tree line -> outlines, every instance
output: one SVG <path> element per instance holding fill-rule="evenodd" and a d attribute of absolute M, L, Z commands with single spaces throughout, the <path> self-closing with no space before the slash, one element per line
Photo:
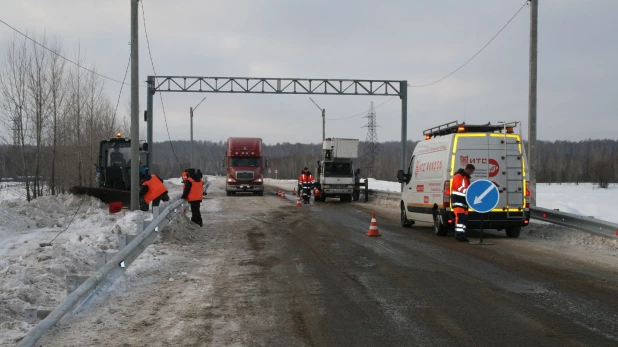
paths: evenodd
<path fill-rule="evenodd" d="M 537 181 L 542 183 L 591 182 L 605 186 L 609 183 L 618 183 L 618 140 L 586 140 L 577 142 L 567 141 L 538 141 L 537 150 Z M 265 176 L 275 178 L 274 170 L 278 170 L 277 177 L 281 179 L 296 179 L 304 166 L 313 171 L 317 166 L 317 162 L 321 157 L 321 144 L 279 143 L 264 146 L 264 154 L 269 162 L 270 173 Z M 155 144 L 154 165 L 152 169 L 165 177 L 174 177 L 180 174 L 180 169 L 190 167 L 190 141 L 172 141 Z M 392 181 L 396 180 L 396 173 L 400 168 L 401 144 L 393 141 L 379 143 L 379 150 L 372 173 L 364 167 L 365 159 L 361 156 L 354 165 L 361 168 L 361 176 Z M 222 166 L 222 160 L 225 155 L 226 142 L 196 141 L 194 152 L 196 164 L 204 173 L 223 175 L 226 171 Z M 417 142 L 408 141 L 406 158 L 410 158 Z M 365 143 L 361 141 L 359 147 L 359 154 L 364 153 Z M 170 150 L 173 145 L 176 155 Z"/>
<path fill-rule="evenodd" d="M 129 129 L 128 117 L 116 115 L 116 104 L 104 92 L 104 82 L 102 78 L 83 68 L 96 72 L 96 67 L 88 62 L 80 46 L 75 47 L 71 58 L 77 65 L 70 64 L 59 55 L 66 56 L 66 51 L 58 39 L 50 39 L 45 35 L 35 35 L 34 39 L 50 50 L 19 36 L 13 37 L 7 45 L 5 57 L 0 57 L 0 119 L 3 130 L 0 140 L 0 172 L 3 177 L 44 177 L 45 185 L 39 179 L 25 180 L 25 194 L 28 200 L 47 194 L 65 193 L 72 185 L 94 185 L 93 165 L 98 156 L 99 143 L 103 138 L 110 137 L 118 130 Z"/>

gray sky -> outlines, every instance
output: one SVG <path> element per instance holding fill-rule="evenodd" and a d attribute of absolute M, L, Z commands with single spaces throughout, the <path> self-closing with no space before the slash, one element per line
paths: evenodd
<path fill-rule="evenodd" d="M 413 85 L 428 83 L 449 73 L 469 58 L 489 40 L 523 4 L 523 0 L 341 1 L 248 0 L 244 1 L 143 0 L 155 66 L 159 75 L 397 79 L 406 79 Z M 618 40 L 618 0 L 540 0 L 538 94 L 539 139 L 580 140 L 590 138 L 617 138 L 618 120 Z M 529 13 L 527 5 L 496 40 L 468 65 L 450 78 L 430 87 L 409 89 L 408 120 L 409 139 L 420 140 L 423 129 L 454 120 L 472 122 L 522 121 L 527 130 Z M 89 59 L 103 75 L 122 80 L 129 53 L 129 0 L 0 0 L 1 18 L 23 31 L 42 33 L 60 38 L 71 55 L 74 46 L 80 41 Z M 268 142 L 321 142 L 321 119 L 319 111 L 306 96 L 228 94 L 207 94 L 208 98 L 195 113 L 195 138 L 199 140 L 223 140 L 230 136 L 259 136 Z M 197 104 L 205 94 L 163 94 L 172 140 L 189 140 L 189 107 Z M 327 118 L 345 117 L 367 110 L 372 100 L 376 105 L 386 101 L 387 97 L 315 96 L 314 100 L 327 111 Z M 377 109 L 379 140 L 400 140 L 400 102 L 395 99 Z M 327 122 L 327 136 L 365 139 L 364 117 Z M 143 30 L 140 26 L 140 81 L 152 74 Z M 155 97 L 155 141 L 167 141 L 160 101 Z M 6 44 L 14 32 L 0 25 L 0 55 L 4 57 Z M 120 85 L 106 80 L 106 90 L 114 101 L 117 97 Z M 140 90 L 140 104 L 145 105 L 145 90 Z M 124 88 L 122 112 L 129 94 Z"/>

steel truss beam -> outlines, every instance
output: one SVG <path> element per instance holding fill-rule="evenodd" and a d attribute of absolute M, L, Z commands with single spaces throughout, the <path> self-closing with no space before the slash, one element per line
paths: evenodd
<path fill-rule="evenodd" d="M 249 93 L 272 94 L 316 94 L 349 95 L 401 96 L 401 81 L 389 80 L 359 80 L 337 79 L 310 79 L 288 78 L 258 78 L 236 77 L 198 77 L 176 76 L 156 76 L 154 80 L 154 92 L 200 92 L 223 93 Z"/>
<path fill-rule="evenodd" d="M 303 95 L 301 94 L 320 95 L 390 96 L 398 96 L 401 100 L 401 144 L 402 148 L 401 157 L 401 168 L 405 170 L 407 159 L 406 149 L 407 141 L 407 80 L 382 80 L 330 79 L 282 78 L 219 77 L 164 76 L 148 76 L 147 85 L 147 110 L 146 115 L 149 149 L 147 166 L 152 169 L 153 147 L 153 95 L 157 92 L 191 92 L 224 93 L 269 94 Z"/>

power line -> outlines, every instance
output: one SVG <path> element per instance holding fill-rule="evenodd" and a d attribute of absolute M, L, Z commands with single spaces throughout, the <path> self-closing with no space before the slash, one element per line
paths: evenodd
<path fill-rule="evenodd" d="M 116 118 L 117 112 L 119 105 L 123 88 L 125 84 L 124 81 L 125 81 L 128 74 L 129 69 L 131 60 L 131 54 L 130 52 L 127 65 L 124 76 L 123 80 L 123 84 L 121 85 L 117 101 L 117 105 L 116 105 L 113 117 L 114 121 Z"/>
<path fill-rule="evenodd" d="M 420 88 L 430 86 L 438 83 L 442 81 L 455 74 L 469 63 L 475 58 L 495 39 L 511 22 L 523 9 L 527 5 L 529 0 L 526 0 L 522 6 L 519 9 L 506 23 L 485 45 L 470 58 L 466 61 L 460 66 L 456 69 L 447 75 L 441 78 L 430 83 L 425 84 L 421 85 L 408 85 L 408 87 L 415 88 Z"/>
<path fill-rule="evenodd" d="M 130 84 L 109 77 L 101 74 L 91 69 L 82 66 L 78 63 L 66 57 L 51 49 L 31 38 L 17 29 L 7 23 L 0 18 L 0 23 L 4 24 L 4 25 L 41 47 L 55 55 L 69 62 L 78 67 L 91 73 L 99 76 L 103 78 L 117 83 L 126 84 L 130 85 Z"/>
<path fill-rule="evenodd" d="M 327 118 L 327 120 L 343 120 L 358 117 L 364 115 L 368 115 L 366 114 L 370 111 L 368 110 L 362 112 L 351 116 L 339 118 Z M 394 96 L 392 97 L 386 101 L 374 107 L 374 109 L 382 106 L 389 102 L 397 97 L 398 96 Z"/>
<path fill-rule="evenodd" d="M 172 142 L 169 130 L 164 104 L 162 96 L 162 93 L 159 93 L 163 114 L 170 146 L 181 171 L 183 170 L 182 166 L 176 153 Z M 142 0 L 141 3 L 142 12 L 144 25 L 145 36 L 146 36 L 148 50 L 151 63 L 155 77 L 155 81 L 157 76 L 155 67 L 152 56 L 147 29 L 145 16 L 144 5 L 143 6 L 144 1 Z"/>

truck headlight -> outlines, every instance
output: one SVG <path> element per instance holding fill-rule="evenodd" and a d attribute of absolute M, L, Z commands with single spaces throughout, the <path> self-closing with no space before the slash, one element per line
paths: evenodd
<path fill-rule="evenodd" d="M 230 183 L 236 182 L 236 180 L 232 178 L 227 178 L 227 182 Z"/>
<path fill-rule="evenodd" d="M 258 178 L 254 181 L 257 183 L 262 183 L 263 181 L 263 179 L 262 178 Z"/>

